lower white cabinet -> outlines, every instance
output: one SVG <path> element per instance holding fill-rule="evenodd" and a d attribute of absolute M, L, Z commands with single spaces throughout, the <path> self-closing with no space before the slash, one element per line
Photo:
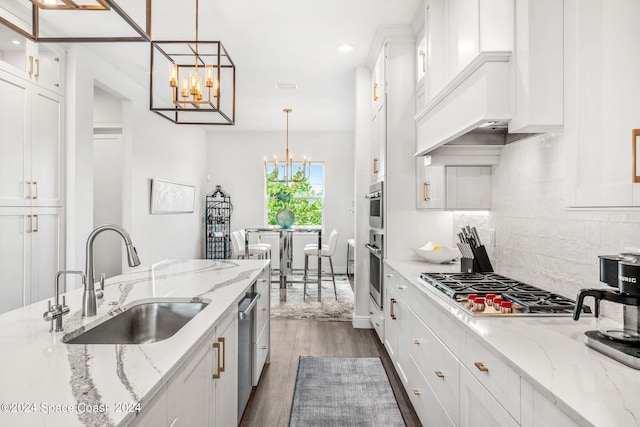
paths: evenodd
<path fill-rule="evenodd" d="M 561 427 L 576 427 L 579 425 L 572 420 L 552 403 L 538 392 L 529 384 L 523 378 L 521 381 L 521 427 L 544 427 L 548 426 Z"/>
<path fill-rule="evenodd" d="M 129 427 L 189 427 L 193 426 L 212 427 L 232 427 L 237 426 L 237 309 L 235 305 L 216 325 L 214 335 L 209 339 L 205 340 L 171 378 L 149 402 L 142 402 L 142 408 Z"/>
<path fill-rule="evenodd" d="M 465 427 L 494 427 L 498 426 L 511 427 L 515 427 L 519 425 L 500 404 L 464 366 L 460 371 L 460 426 Z"/>
<path fill-rule="evenodd" d="M 369 317 L 370 321 L 374 328 L 380 340 L 380 342 L 384 343 L 384 326 L 383 313 L 379 308 L 371 297 L 369 300 Z"/>
<path fill-rule="evenodd" d="M 502 359 L 488 347 L 471 331 L 464 330 L 451 315 L 441 309 L 421 292 L 416 285 L 385 263 L 384 336 L 384 345 L 421 421 L 424 426 L 512 427 L 521 425 L 525 427 L 560 426 L 572 427 L 576 425 L 567 415 L 528 384 Z"/>
<path fill-rule="evenodd" d="M 0 246 L 0 268 L 3 285 L 3 297 L 0 301 L 0 314 L 53 296 L 54 291 L 55 275 L 61 269 L 63 252 L 62 247 L 63 219 L 62 208 L 0 207 L 0 234 L 4 243 Z"/>
<path fill-rule="evenodd" d="M 256 290 L 260 295 L 256 308 L 255 332 L 254 335 L 255 339 L 253 351 L 253 372 L 252 370 L 253 385 L 257 386 L 265 364 L 269 361 L 270 351 L 270 304 L 271 298 L 270 267 L 267 266 L 256 283 Z"/>

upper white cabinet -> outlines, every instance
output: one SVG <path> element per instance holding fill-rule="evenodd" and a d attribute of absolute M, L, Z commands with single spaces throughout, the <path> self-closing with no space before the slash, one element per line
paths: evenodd
<path fill-rule="evenodd" d="M 417 162 L 417 197 L 416 208 L 421 209 L 441 209 L 462 210 L 467 209 L 486 210 L 491 208 L 491 166 L 460 166 L 426 165 L 423 157 L 418 157 Z"/>
<path fill-rule="evenodd" d="M 520 133 L 562 131 L 563 121 L 563 2 L 555 0 L 515 0 L 515 36 L 513 53 L 511 59 L 511 119 L 509 123 L 509 132 Z"/>
<path fill-rule="evenodd" d="M 562 2 L 521 0 L 425 0 L 423 35 L 415 47 L 426 46 L 426 68 L 423 79 L 416 88 L 416 154 L 423 155 L 489 122 L 509 122 L 509 133 L 545 132 L 561 130 L 563 123 L 563 74 L 563 21 Z M 417 70 L 423 61 L 417 54 L 416 65 Z"/>
<path fill-rule="evenodd" d="M 640 184 L 634 184 L 632 130 L 640 127 L 640 80 L 636 74 L 640 66 L 640 56 L 634 54 L 640 41 L 640 27 L 636 21 L 640 13 L 640 2 L 629 0 L 610 2 L 603 0 L 578 1 L 566 0 L 564 4 L 565 22 L 565 137 L 566 184 L 565 199 L 568 207 L 617 207 L 640 206 Z"/>
<path fill-rule="evenodd" d="M 64 52 L 59 46 L 47 43 L 36 43 L 15 32 L 4 26 L 0 26 L 0 68 L 57 93 L 62 94 L 64 89 L 64 63 L 65 59 Z"/>
<path fill-rule="evenodd" d="M 23 79 L 0 70 L 0 97 L 6 105 L 12 105 L 0 117 L 0 153 L 0 206 L 61 206 L 63 185 L 62 180 L 62 141 L 63 100 L 61 96 Z"/>
<path fill-rule="evenodd" d="M 387 47 L 385 44 L 380 51 L 376 61 L 372 75 L 372 109 L 371 132 L 371 142 L 370 179 L 372 183 L 384 179 L 386 168 L 385 162 L 387 141 L 386 87 L 386 73 L 385 73 L 387 53 Z"/>

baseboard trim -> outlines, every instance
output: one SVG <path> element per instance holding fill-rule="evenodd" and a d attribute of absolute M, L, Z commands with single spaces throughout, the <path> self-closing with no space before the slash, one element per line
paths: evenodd
<path fill-rule="evenodd" d="M 373 326 L 368 316 L 353 316 L 352 323 L 353 327 L 356 329 L 373 329 Z"/>

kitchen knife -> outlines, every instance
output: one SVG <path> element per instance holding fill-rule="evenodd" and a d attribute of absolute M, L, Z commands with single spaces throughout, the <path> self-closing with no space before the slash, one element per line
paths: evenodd
<path fill-rule="evenodd" d="M 481 246 L 482 244 L 477 231 L 476 227 L 472 227 L 472 233 L 474 237 L 477 244 L 477 246 Z"/>
<path fill-rule="evenodd" d="M 468 243 L 469 241 L 469 236 L 468 236 L 466 231 L 464 227 L 461 227 L 461 231 L 463 235 L 464 239 L 463 243 Z"/>

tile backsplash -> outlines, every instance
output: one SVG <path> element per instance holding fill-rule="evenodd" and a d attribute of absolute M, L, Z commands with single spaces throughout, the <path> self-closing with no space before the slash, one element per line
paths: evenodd
<path fill-rule="evenodd" d="M 640 248 L 640 212 L 629 210 L 567 210 L 564 205 L 564 154 L 562 134 L 544 134 L 506 145 L 502 152 L 500 163 L 492 168 L 492 210 L 487 213 L 456 211 L 453 218 L 454 236 L 463 225 L 476 226 L 489 254 L 495 271 L 511 277 L 575 299 L 578 290 L 587 287 L 605 287 L 599 280 L 598 254 L 618 254 L 628 248 Z"/>

